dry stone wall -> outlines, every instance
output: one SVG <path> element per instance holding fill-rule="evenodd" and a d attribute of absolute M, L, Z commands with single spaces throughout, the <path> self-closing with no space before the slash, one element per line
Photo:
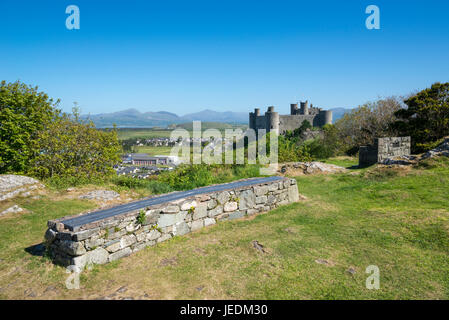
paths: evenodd
<path fill-rule="evenodd" d="M 363 167 L 371 165 L 377 163 L 383 163 L 389 159 L 392 159 L 396 157 L 406 156 L 410 155 L 411 142 L 411 138 L 409 137 L 394 137 L 380 138 L 376 139 L 374 145 L 360 147 L 359 152 L 359 166 Z"/>
<path fill-rule="evenodd" d="M 104 264 L 127 256 L 148 246 L 152 246 L 176 236 L 181 236 L 193 231 L 215 224 L 221 221 L 235 219 L 268 211 L 282 205 L 298 201 L 299 197 L 296 180 L 288 178 L 283 178 L 275 181 L 193 196 L 120 214 L 107 219 L 84 225 L 75 231 L 66 230 L 62 221 L 72 217 L 66 217 L 48 222 L 48 228 L 45 234 L 46 247 L 55 263 L 67 266 L 73 265 L 81 269 L 90 264 Z"/>

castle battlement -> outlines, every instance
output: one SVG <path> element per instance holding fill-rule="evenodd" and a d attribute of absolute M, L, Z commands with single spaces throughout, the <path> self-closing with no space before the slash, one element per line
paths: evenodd
<path fill-rule="evenodd" d="M 290 104 L 290 115 L 279 115 L 279 113 L 274 111 L 274 106 L 269 106 L 264 115 L 260 115 L 260 109 L 256 108 L 254 111 L 249 113 L 249 128 L 257 131 L 259 129 L 265 129 L 267 132 L 274 131 L 279 134 L 284 134 L 288 130 L 292 131 L 300 127 L 305 120 L 309 121 L 314 127 L 321 127 L 327 124 L 332 124 L 332 111 L 315 107 L 311 104 L 309 105 L 308 101 L 300 102 L 300 106 L 298 109 L 298 104 Z"/>

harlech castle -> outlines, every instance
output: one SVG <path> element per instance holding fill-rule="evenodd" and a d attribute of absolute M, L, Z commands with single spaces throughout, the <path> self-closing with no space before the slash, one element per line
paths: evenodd
<path fill-rule="evenodd" d="M 249 128 L 257 131 L 259 129 L 265 129 L 267 132 L 274 131 L 280 134 L 285 134 L 288 130 L 292 131 L 300 127 L 305 120 L 309 121 L 312 126 L 317 127 L 321 127 L 327 124 L 332 124 L 332 111 L 326 110 L 308 105 L 308 101 L 304 102 L 300 102 L 300 108 L 298 108 L 298 104 L 290 104 L 290 115 L 279 115 L 279 113 L 274 111 L 274 107 L 270 106 L 263 116 L 260 113 L 260 109 L 256 108 L 254 111 L 249 113 Z"/>

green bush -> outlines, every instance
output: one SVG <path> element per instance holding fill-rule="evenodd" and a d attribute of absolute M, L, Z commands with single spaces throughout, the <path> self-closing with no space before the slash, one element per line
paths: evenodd
<path fill-rule="evenodd" d="M 124 187 L 128 189 L 146 189 L 150 190 L 152 194 L 156 194 L 167 193 L 173 191 L 171 187 L 165 183 L 157 180 L 153 180 L 141 179 L 125 176 L 120 176 L 112 179 L 112 183 L 120 187 Z"/>
<path fill-rule="evenodd" d="M 19 82 L 9 83 L 2 81 L 0 84 L 0 173 L 13 172 L 24 173 L 28 170 L 30 162 L 38 153 L 38 148 L 35 143 L 39 140 L 38 134 L 42 130 L 56 117 L 59 111 L 56 108 L 59 102 L 51 100 L 44 92 L 38 92 L 38 87 L 34 87 L 28 86 Z"/>
<path fill-rule="evenodd" d="M 114 175 L 113 165 L 117 164 L 120 160 L 119 155 L 121 150 L 116 131 L 97 130 L 92 122 L 82 122 L 80 119 L 76 109 L 73 116 L 65 114 L 54 120 L 43 130 L 39 132 L 36 144 L 36 148 L 39 152 L 32 160 L 30 166 L 30 173 L 41 178 L 45 178 L 54 176 L 87 177 L 92 179 L 103 178 Z"/>
<path fill-rule="evenodd" d="M 92 184 L 95 185 L 103 185 L 107 182 L 107 178 L 97 177 L 93 178 L 84 176 L 64 176 L 54 175 L 54 176 L 47 178 L 43 180 L 46 185 L 51 188 L 59 190 L 77 186 Z"/>
<path fill-rule="evenodd" d="M 423 90 L 412 96 L 404 101 L 407 106 L 406 108 L 402 108 L 395 113 L 397 120 L 392 126 L 403 136 L 411 136 L 412 144 L 412 152 L 417 153 L 424 152 L 432 148 L 435 142 L 449 134 L 449 82 L 445 83 L 435 83 L 429 88 Z"/>
<path fill-rule="evenodd" d="M 186 190 L 200 187 L 212 184 L 224 183 L 239 179 L 259 176 L 259 165 L 225 165 L 227 164 L 222 165 L 218 164 L 214 165 L 200 164 L 191 165 L 185 164 L 178 167 L 178 168 L 172 171 L 162 173 L 157 180 L 168 185 L 175 190 Z"/>

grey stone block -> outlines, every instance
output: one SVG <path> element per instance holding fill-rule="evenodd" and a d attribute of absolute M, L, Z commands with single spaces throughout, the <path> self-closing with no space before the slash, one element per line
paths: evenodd
<path fill-rule="evenodd" d="M 262 196 L 267 194 L 268 190 L 268 186 L 264 186 L 266 185 L 262 186 L 255 186 L 254 188 L 254 192 L 256 196 Z"/>
<path fill-rule="evenodd" d="M 166 214 L 169 213 L 167 214 L 174 213 L 178 213 L 180 210 L 179 206 L 178 206 L 170 205 L 172 206 L 168 206 L 162 209 L 162 212 Z"/>
<path fill-rule="evenodd" d="M 162 236 L 157 239 L 157 241 L 158 243 L 169 240 L 172 237 L 170 233 L 169 235 L 168 233 L 166 234 L 162 234 Z"/>
<path fill-rule="evenodd" d="M 229 212 L 234 211 L 238 209 L 238 205 L 237 202 L 229 202 L 225 203 L 225 204 L 223 208 L 224 212 Z"/>
<path fill-rule="evenodd" d="M 146 238 L 147 241 L 150 241 L 158 239 L 161 235 L 161 233 L 157 230 L 151 230 L 148 234 Z"/>
<path fill-rule="evenodd" d="M 216 224 L 216 222 L 214 218 L 206 218 L 204 221 L 204 225 L 205 227 Z"/>
<path fill-rule="evenodd" d="M 182 211 L 176 214 L 161 214 L 158 220 L 158 226 L 161 228 L 173 225 L 179 222 L 182 222 L 187 214 L 187 212 L 186 211 Z"/>
<path fill-rule="evenodd" d="M 145 220 L 144 225 L 148 225 L 157 223 L 161 210 L 157 209 L 158 210 L 149 210 L 146 212 L 146 216 Z"/>
<path fill-rule="evenodd" d="M 218 194 L 217 199 L 217 201 L 220 203 L 218 204 L 223 204 L 229 201 L 230 197 L 230 196 L 229 192 L 225 191 Z"/>
<path fill-rule="evenodd" d="M 230 220 L 236 219 L 244 217 L 244 213 L 240 211 L 235 211 L 237 212 L 230 213 L 227 219 Z"/>
<path fill-rule="evenodd" d="M 181 236 L 186 234 L 190 232 L 190 229 L 187 223 L 185 222 L 179 222 L 181 223 L 177 223 L 174 227 L 174 234 L 177 235 Z"/>
<path fill-rule="evenodd" d="M 217 207 L 218 203 L 216 199 L 209 199 L 211 200 L 207 201 L 207 209 L 215 209 L 213 208 Z"/>
<path fill-rule="evenodd" d="M 268 202 L 267 201 L 267 196 L 259 196 L 257 197 L 256 198 L 256 204 L 260 204 Z"/>
<path fill-rule="evenodd" d="M 290 186 L 288 189 L 288 197 L 290 201 L 291 202 L 295 202 L 299 201 L 299 197 L 298 190 L 297 186 Z"/>
<path fill-rule="evenodd" d="M 246 209 L 253 208 L 256 203 L 256 197 L 253 191 L 251 190 L 245 190 L 240 193 L 240 200 L 239 205 L 240 209 Z"/>
<path fill-rule="evenodd" d="M 121 250 L 116 252 L 109 255 L 109 261 L 111 262 L 119 259 L 130 255 L 132 252 L 131 248 L 129 247 L 127 247 Z"/>
<path fill-rule="evenodd" d="M 193 220 L 197 220 L 203 218 L 207 216 L 207 204 L 203 203 L 201 204 L 199 204 L 195 209 L 193 215 Z"/>
<path fill-rule="evenodd" d="M 121 249 L 120 240 L 121 239 L 117 239 L 109 242 L 104 245 L 104 247 L 108 252 L 113 253 L 119 251 Z"/>
<path fill-rule="evenodd" d="M 72 256 L 78 256 L 82 255 L 86 253 L 86 250 L 82 242 L 77 242 L 66 240 L 64 240 L 60 242 L 59 248 L 64 252 Z"/>
<path fill-rule="evenodd" d="M 106 250 L 100 247 L 94 250 L 89 252 L 86 254 L 87 258 L 87 263 L 98 264 L 104 264 L 108 262 L 109 254 Z"/>
<path fill-rule="evenodd" d="M 184 211 L 188 211 L 192 208 L 196 208 L 198 204 L 195 200 L 191 200 L 193 201 L 188 201 L 184 202 L 181 206 L 181 210 Z"/>
<path fill-rule="evenodd" d="M 123 236 L 120 240 L 120 244 L 121 248 L 124 248 L 129 246 L 133 244 L 137 241 L 135 235 L 125 235 L 127 236 Z"/>
<path fill-rule="evenodd" d="M 208 215 L 209 217 L 213 217 L 223 213 L 223 206 L 221 205 L 219 205 L 213 209 L 209 210 Z"/>
<path fill-rule="evenodd" d="M 73 240 L 76 241 L 81 241 L 86 239 L 90 237 L 95 235 L 95 234 L 99 233 L 100 229 L 98 228 L 93 228 L 95 229 L 90 229 L 77 232 L 74 234 L 73 235 Z"/>
<path fill-rule="evenodd" d="M 197 220 L 192 222 L 191 230 L 194 231 L 195 231 L 202 228 L 204 225 L 204 224 L 203 220 Z"/>
<path fill-rule="evenodd" d="M 47 228 L 46 234 L 45 232 L 44 238 L 47 243 L 47 244 L 51 244 L 56 238 L 56 232 L 53 230 L 49 228 L 48 230 Z"/>

